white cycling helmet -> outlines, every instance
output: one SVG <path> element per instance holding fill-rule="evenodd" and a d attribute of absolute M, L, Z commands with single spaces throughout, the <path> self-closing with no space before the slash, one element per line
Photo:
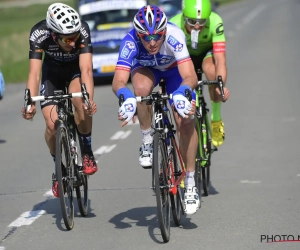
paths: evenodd
<path fill-rule="evenodd" d="M 79 15 L 73 8 L 65 4 L 61 3 L 54 3 L 49 6 L 47 13 L 46 19 L 47 27 L 51 29 L 54 32 L 61 34 L 65 34 L 65 35 L 74 33 L 79 31 L 81 27 L 81 23 Z"/>

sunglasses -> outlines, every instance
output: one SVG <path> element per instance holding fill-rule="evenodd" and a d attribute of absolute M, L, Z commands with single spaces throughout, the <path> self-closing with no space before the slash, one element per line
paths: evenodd
<path fill-rule="evenodd" d="M 206 23 L 207 19 L 195 19 L 185 18 L 185 22 L 186 21 L 188 25 L 193 26 L 193 27 L 197 24 L 200 26 L 204 26 Z"/>
<path fill-rule="evenodd" d="M 163 33 L 159 34 L 149 35 L 139 34 L 139 38 L 140 36 L 144 41 L 149 42 L 152 40 L 154 40 L 156 42 L 161 39 L 163 38 L 161 37 L 163 37 L 165 33 Z"/>
<path fill-rule="evenodd" d="M 61 41 L 66 44 L 70 44 L 69 45 L 73 42 L 76 42 L 80 36 L 80 33 L 79 33 L 74 37 L 70 38 L 62 37 L 58 36 Z"/>

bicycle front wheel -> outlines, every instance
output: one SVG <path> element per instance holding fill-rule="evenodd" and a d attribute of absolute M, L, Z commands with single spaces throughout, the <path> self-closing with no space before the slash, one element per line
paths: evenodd
<path fill-rule="evenodd" d="M 195 165 L 195 172 L 194 177 L 196 186 L 198 190 L 199 197 L 200 203 L 200 209 L 201 207 L 202 186 L 202 172 L 201 161 L 199 145 L 198 145 L 197 149 Z"/>
<path fill-rule="evenodd" d="M 76 128 L 75 131 L 75 138 L 77 149 L 77 158 L 75 164 L 75 173 L 77 181 L 76 182 L 76 189 L 75 187 L 76 193 L 78 206 L 81 216 L 86 217 L 88 213 L 88 176 L 83 174 L 82 159 L 82 142 L 78 132 Z"/>
<path fill-rule="evenodd" d="M 201 136 L 202 146 L 203 158 L 206 160 L 201 163 L 202 167 L 201 172 L 202 172 L 203 192 L 205 196 L 209 196 L 210 182 L 210 168 L 211 148 L 211 142 L 209 128 L 207 113 L 204 117 L 204 121 L 202 118 L 201 121 L 201 127 L 202 131 Z"/>
<path fill-rule="evenodd" d="M 56 140 L 56 156 L 55 160 L 56 172 L 56 176 L 58 183 L 59 195 L 63 219 L 67 229 L 70 230 L 74 227 L 74 216 L 73 193 L 73 182 L 71 178 L 72 174 L 70 155 L 68 139 L 67 138 L 66 129 L 60 120 L 60 124 L 57 129 Z"/>
<path fill-rule="evenodd" d="M 178 191 L 174 195 L 171 191 L 170 194 L 171 205 L 172 209 L 173 219 L 176 226 L 180 226 L 181 222 L 182 204 L 182 198 L 180 185 L 177 185 L 176 190 Z M 171 151 L 169 154 L 169 167 L 170 175 L 172 182 L 176 182 L 179 177 L 181 173 L 181 169 L 179 169 L 178 164 L 178 160 L 176 152 L 175 141 L 173 137 L 171 140 Z M 175 179 L 173 181 L 172 177 L 173 178 Z"/>
<path fill-rule="evenodd" d="M 164 242 L 168 242 L 170 238 L 170 200 L 168 182 L 167 168 L 168 164 L 167 159 L 167 148 L 165 142 L 161 137 L 160 133 L 155 133 L 154 137 L 153 150 L 153 157 L 154 179 L 155 191 L 156 195 L 157 207 L 157 215 L 161 232 L 162 237 Z"/>

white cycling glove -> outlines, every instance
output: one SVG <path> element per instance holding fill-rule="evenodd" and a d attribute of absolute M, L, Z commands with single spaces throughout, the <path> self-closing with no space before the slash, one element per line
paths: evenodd
<path fill-rule="evenodd" d="M 173 96 L 173 99 L 174 105 L 176 109 L 180 116 L 182 116 L 184 119 L 192 109 L 192 105 L 190 101 L 184 96 L 180 94 L 176 94 L 178 95 Z"/>
<path fill-rule="evenodd" d="M 178 89 L 177 90 L 173 92 L 173 98 L 174 105 L 176 109 L 180 116 L 182 116 L 184 119 L 192 109 L 192 105 L 190 101 L 186 98 L 186 91 L 187 91 L 191 94 L 192 89 L 189 86 L 185 85 L 180 85 Z"/>
<path fill-rule="evenodd" d="M 135 98 L 130 97 L 125 100 L 119 109 L 119 115 L 128 122 L 132 119 L 135 114 L 137 105 L 137 102 Z"/>

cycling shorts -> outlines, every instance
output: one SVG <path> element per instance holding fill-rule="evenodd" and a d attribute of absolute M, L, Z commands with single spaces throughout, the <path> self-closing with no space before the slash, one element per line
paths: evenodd
<path fill-rule="evenodd" d="M 213 50 L 212 48 L 203 53 L 197 56 L 193 55 L 193 57 L 191 54 L 191 58 L 193 62 L 195 70 L 197 73 L 197 69 L 201 69 L 202 71 L 202 66 L 203 60 L 209 57 L 213 57 Z"/>
<path fill-rule="evenodd" d="M 53 95 L 55 90 L 63 90 L 64 92 L 69 85 L 72 80 L 76 78 L 81 76 L 81 74 L 78 62 L 76 63 L 70 63 L 62 65 L 58 65 L 53 63 L 44 61 L 42 68 L 42 79 L 40 89 L 40 95 L 44 95 L 46 96 Z M 40 103 L 42 109 L 49 105 L 56 105 L 58 101 L 51 100 L 47 100 Z"/>
<path fill-rule="evenodd" d="M 178 70 L 178 66 L 174 67 L 165 71 L 161 71 L 157 69 L 155 69 L 151 67 L 145 67 L 146 68 L 150 70 L 152 73 L 155 79 L 154 87 L 156 87 L 159 83 L 161 79 L 165 80 L 166 84 L 166 90 L 168 94 L 173 93 L 181 84 L 183 80 Z M 144 68 L 143 66 L 138 63 L 136 63 L 133 67 L 131 71 L 132 72 L 141 68 Z M 171 98 L 169 101 L 171 106 L 173 102 Z"/>

